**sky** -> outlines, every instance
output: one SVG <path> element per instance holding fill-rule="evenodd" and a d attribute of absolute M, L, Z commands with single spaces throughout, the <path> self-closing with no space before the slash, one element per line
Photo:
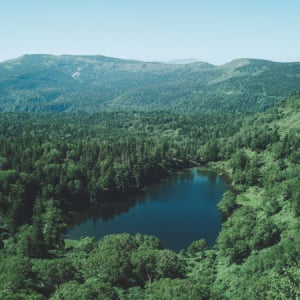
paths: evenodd
<path fill-rule="evenodd" d="M 218 65 L 223 64 L 237 58 L 257 58 L 278 61 L 300 61 L 300 0 L 159 0 L 0 0 L 0 61 L 15 58 L 25 54 L 51 54 L 102 55 L 114 57 L 150 61 L 169 61 L 177 59 L 188 59 L 192 58 Z"/>

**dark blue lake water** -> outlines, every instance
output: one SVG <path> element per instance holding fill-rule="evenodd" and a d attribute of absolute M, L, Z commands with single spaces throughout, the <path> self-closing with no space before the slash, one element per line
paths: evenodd
<path fill-rule="evenodd" d="M 221 228 L 221 216 L 217 208 L 217 204 L 225 191 L 229 188 L 224 179 L 212 171 L 195 168 L 183 171 L 157 184 L 151 185 L 145 189 L 145 193 L 132 197 L 124 197 L 124 199 L 111 199 L 99 205 L 74 214 L 70 225 L 66 233 L 67 238 L 78 239 L 84 236 L 93 236 L 99 239 L 105 235 L 109 234 L 127 232 L 131 234 L 139 233 L 158 236 L 165 247 L 177 251 L 186 248 L 192 241 L 205 238 L 209 246 L 213 245 Z"/>

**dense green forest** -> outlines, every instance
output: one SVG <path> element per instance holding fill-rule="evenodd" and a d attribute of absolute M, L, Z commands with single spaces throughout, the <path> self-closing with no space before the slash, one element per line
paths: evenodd
<path fill-rule="evenodd" d="M 300 93 L 295 93 L 266 112 L 249 115 L 239 113 L 183 114 L 161 111 L 146 112 L 136 111 L 85 113 L 1 113 L 0 122 L 0 299 L 286 299 L 295 299 L 300 296 L 300 138 Z M 121 202 L 124 195 L 137 192 L 145 186 L 182 168 L 195 165 L 208 165 L 231 178 L 231 190 L 225 193 L 218 207 L 225 218 L 216 245 L 208 249 L 204 240 L 195 241 L 187 248 L 178 253 L 163 248 L 159 240 L 153 236 L 121 234 L 107 236 L 98 241 L 88 236 L 77 241 L 63 239 L 67 212 L 102 202 L 109 194 L 117 194 Z"/>
<path fill-rule="evenodd" d="M 220 66 L 215 66 L 207 63 L 199 62 L 187 64 L 172 64 L 126 60 L 101 56 L 76 56 L 26 55 L 19 58 L 0 63 L 0 111 L 55 112 L 87 112 L 116 111 L 125 110 L 154 111 L 158 109 L 180 113 L 253 112 L 259 112 L 271 107 L 278 101 L 300 88 L 300 63 L 281 63 L 263 60 L 247 59 L 238 59 Z"/>

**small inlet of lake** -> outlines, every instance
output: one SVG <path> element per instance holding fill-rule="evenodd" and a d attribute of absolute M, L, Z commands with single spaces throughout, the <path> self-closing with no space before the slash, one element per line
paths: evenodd
<path fill-rule="evenodd" d="M 66 232 L 66 237 L 72 239 L 77 239 L 87 236 L 95 237 L 99 239 L 108 234 L 121 233 L 126 232 L 132 234 L 140 233 L 144 234 L 157 236 L 162 242 L 164 247 L 177 251 L 186 248 L 193 240 L 205 239 L 210 247 L 214 244 L 221 229 L 221 214 L 217 209 L 217 205 L 223 194 L 229 187 L 224 178 L 218 176 L 216 172 L 209 170 L 197 168 L 182 171 L 171 177 L 166 179 L 159 183 L 147 187 L 144 193 L 134 196 L 124 196 L 124 199 L 116 199 L 112 198 L 96 206 L 93 206 L 88 209 L 73 214 L 68 228 Z"/>

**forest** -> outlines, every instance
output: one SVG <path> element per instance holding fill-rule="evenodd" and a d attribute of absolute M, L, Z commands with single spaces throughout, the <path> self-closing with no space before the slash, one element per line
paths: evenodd
<path fill-rule="evenodd" d="M 294 93 L 267 111 L 254 114 L 239 112 L 184 113 L 161 111 L 132 111 L 27 113 L 23 112 L 2 112 L 0 120 L 0 299 L 210 299 L 296 299 L 300 297 L 300 120 L 300 93 Z M 207 166 L 229 176 L 232 188 L 224 194 L 217 207 L 223 214 L 222 229 L 214 247 L 207 247 L 205 240 L 198 240 L 178 253 L 164 248 L 158 238 L 141 234 L 131 235 L 125 233 L 106 236 L 99 241 L 90 237 L 74 240 L 63 239 L 68 213 L 99 203 L 109 195 L 118 195 L 120 203 L 125 195 L 137 193 L 144 187 L 181 169 L 198 165 Z"/>
<path fill-rule="evenodd" d="M 33 54 L 0 63 L 0 112 L 87 112 L 92 113 L 96 112 L 125 110 L 130 112 L 134 110 L 143 112 L 162 110 L 179 114 L 245 112 L 252 113 L 266 110 L 299 88 L 300 82 L 300 62 L 284 63 L 255 59 L 237 59 L 219 66 L 214 65 L 204 62 L 198 62 L 186 64 L 179 64 L 137 61 L 100 56 L 63 55 L 59 56 L 39 54 Z"/>

